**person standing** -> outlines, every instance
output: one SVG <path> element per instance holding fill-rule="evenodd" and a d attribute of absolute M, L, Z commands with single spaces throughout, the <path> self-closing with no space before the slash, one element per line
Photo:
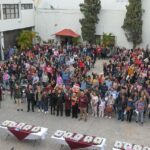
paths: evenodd
<path fill-rule="evenodd" d="M 111 119 L 112 117 L 113 110 L 114 100 L 113 95 L 109 95 L 108 98 L 108 100 L 106 104 L 106 118 L 107 118 Z"/>
<path fill-rule="evenodd" d="M 59 89 L 57 95 L 57 115 L 58 117 L 60 112 L 61 116 L 63 116 L 63 94 L 61 89 Z"/>
<path fill-rule="evenodd" d="M 48 112 L 48 94 L 47 96 L 46 91 L 43 91 L 42 93 L 42 97 L 41 98 L 43 106 L 44 112 L 46 115 Z"/>
<path fill-rule="evenodd" d="M 5 89 L 5 90 L 9 90 L 9 83 L 10 75 L 8 74 L 8 70 L 6 70 L 3 75 L 3 85 Z"/>
<path fill-rule="evenodd" d="M 143 98 L 141 97 L 136 103 L 136 111 L 137 117 L 136 118 L 136 122 L 141 122 L 142 125 L 144 122 L 144 118 L 143 120 L 144 116 L 143 118 L 144 113 L 145 103 Z"/>
<path fill-rule="evenodd" d="M 35 93 L 35 96 L 36 104 L 38 108 L 38 112 L 41 112 L 43 110 L 42 103 L 42 98 L 41 100 L 42 94 L 42 93 L 41 89 L 42 91 L 41 86 L 37 86 Z"/>
<path fill-rule="evenodd" d="M 131 122 L 133 113 L 133 99 L 130 97 L 129 96 L 127 103 L 127 109 L 126 107 L 127 115 L 127 121 L 130 122 Z"/>
<path fill-rule="evenodd" d="M 17 111 L 21 111 L 19 110 L 23 111 L 21 99 L 21 90 L 19 85 L 17 84 L 15 84 L 14 97 L 15 101 L 16 99 L 17 107 Z"/>
<path fill-rule="evenodd" d="M 16 76 L 12 75 L 9 82 L 10 84 L 10 93 L 11 99 L 13 97 L 14 91 L 15 81 L 15 77 Z"/>
<path fill-rule="evenodd" d="M 106 105 L 106 102 L 104 98 L 99 97 L 99 117 L 103 117 L 102 118 L 104 117 L 104 113 Z"/>
<path fill-rule="evenodd" d="M 92 112 L 92 116 L 93 116 L 97 117 L 98 113 L 97 111 L 98 101 L 99 101 L 98 97 L 94 91 L 93 91 L 90 96 L 91 96 L 91 102 Z"/>
<path fill-rule="evenodd" d="M 87 107 L 88 99 L 86 95 L 85 95 L 83 91 L 81 91 L 79 99 L 79 106 L 80 112 L 80 116 L 79 120 L 82 120 L 84 118 L 85 123 L 87 120 Z"/>
<path fill-rule="evenodd" d="M 55 90 L 53 88 L 52 92 L 49 93 L 50 104 L 51 114 L 51 115 L 55 115 L 56 108 L 57 100 L 57 96 Z"/>
<path fill-rule="evenodd" d="M 77 120 L 78 116 L 78 98 L 76 93 L 74 92 L 71 97 L 71 101 L 72 113 L 72 118 L 76 118 Z"/>
<path fill-rule="evenodd" d="M 118 120 L 124 121 L 124 112 L 127 105 L 127 101 L 124 94 L 120 94 L 122 95 L 119 95 L 118 99 L 117 97 L 115 104 L 116 102 L 116 106 L 118 114 Z"/>
<path fill-rule="evenodd" d="M 31 111 L 30 110 L 31 104 L 32 106 L 32 112 L 34 112 L 35 98 L 35 97 L 32 85 L 30 84 L 29 84 L 26 91 L 27 101 L 27 112 Z"/>
<path fill-rule="evenodd" d="M 68 92 L 66 92 L 64 97 L 65 103 L 65 113 L 66 117 L 69 117 L 71 112 L 71 101 L 70 96 Z"/>

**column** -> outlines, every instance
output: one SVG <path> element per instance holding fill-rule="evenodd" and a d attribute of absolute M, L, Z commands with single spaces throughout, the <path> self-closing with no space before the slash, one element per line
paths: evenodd
<path fill-rule="evenodd" d="M 0 12 L 1 16 L 1 20 L 3 20 L 3 8 L 1 3 L 0 8 L 1 14 Z"/>
<path fill-rule="evenodd" d="M 4 60 L 4 50 L 3 52 L 4 46 L 4 37 L 3 32 L 0 32 L 0 50 L 1 56 L 1 60 Z"/>

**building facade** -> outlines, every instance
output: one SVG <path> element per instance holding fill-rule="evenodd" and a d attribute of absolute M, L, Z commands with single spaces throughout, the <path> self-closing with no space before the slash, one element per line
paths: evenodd
<path fill-rule="evenodd" d="M 3 59 L 3 49 L 7 49 L 16 45 L 16 38 L 22 30 L 26 29 L 33 30 L 33 29 L 38 32 L 40 36 L 43 41 L 47 41 L 51 39 L 59 40 L 54 34 L 62 29 L 69 28 L 81 35 L 81 26 L 79 20 L 84 17 L 80 11 L 79 4 L 84 2 L 84 0 L 0 0 L 0 44 L 1 56 Z M 96 32 L 97 38 L 101 38 L 104 33 L 111 33 L 115 37 L 116 45 L 122 47 L 132 48 L 132 44 L 128 42 L 126 38 L 123 30 L 121 27 L 125 18 L 126 10 L 125 6 L 128 5 L 128 0 L 101 0 L 101 4 L 102 8 L 99 17 L 100 20 L 96 27 Z M 150 44 L 150 37 L 149 39 L 150 31 L 150 20 L 149 22 L 150 14 L 150 10 L 149 8 L 150 4 L 150 0 L 142 0 L 143 10 L 143 43 L 138 47 L 145 47 Z"/>
<path fill-rule="evenodd" d="M 50 39 L 55 39 L 57 40 L 53 33 L 55 33 L 65 28 L 69 28 L 81 35 L 81 26 L 79 22 L 79 21 L 83 16 L 81 12 L 80 11 L 79 4 L 84 2 L 83 1 L 85 0 L 36 0 L 38 3 L 36 11 L 35 28 L 36 30 L 44 41 L 48 41 Z M 96 27 L 96 33 L 97 37 L 101 37 L 104 33 L 112 33 L 115 38 L 116 42 L 116 46 L 131 48 L 132 48 L 132 44 L 128 42 L 126 38 L 123 29 L 120 27 L 123 25 L 124 17 L 125 19 L 126 10 L 125 6 L 128 5 L 128 0 L 101 0 L 101 4 L 102 8 L 99 17 L 100 20 Z M 150 0 L 142 0 L 144 12 L 143 15 L 143 41 L 141 45 L 139 45 L 139 47 L 143 47 L 145 48 L 149 43 L 150 45 L 150 40 L 149 36 L 150 30 L 149 26 L 150 24 L 149 17 L 150 19 L 150 10 L 149 8 L 150 4 Z"/>
<path fill-rule="evenodd" d="M 25 29 L 29 29 L 31 30 L 33 29 L 35 24 L 33 23 L 35 22 L 34 18 L 35 18 L 33 1 L 31 0 L 0 0 L 0 42 L 1 56 L 2 60 L 4 57 L 3 50 L 13 46 L 16 45 L 16 39 L 20 32 L 21 31 Z"/>

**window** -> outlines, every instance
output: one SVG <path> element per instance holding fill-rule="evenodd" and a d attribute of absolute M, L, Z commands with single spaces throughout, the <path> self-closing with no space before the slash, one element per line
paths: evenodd
<path fill-rule="evenodd" d="M 101 37 L 102 39 L 101 35 L 95 35 L 95 40 L 96 44 L 100 45 L 101 43 Z"/>
<path fill-rule="evenodd" d="M 3 18 L 6 19 L 14 19 L 19 18 L 19 5 L 17 4 L 3 4 Z"/>
<path fill-rule="evenodd" d="M 33 4 L 22 4 L 21 7 L 22 10 L 29 9 L 33 9 Z"/>

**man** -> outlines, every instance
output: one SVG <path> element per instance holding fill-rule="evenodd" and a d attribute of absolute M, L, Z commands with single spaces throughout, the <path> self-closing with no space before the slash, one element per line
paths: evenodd
<path fill-rule="evenodd" d="M 85 95 L 83 91 L 81 91 L 79 99 L 79 106 L 80 112 L 80 116 L 79 120 L 82 120 L 83 118 L 84 115 L 84 120 L 86 123 L 87 119 L 87 107 L 88 99 L 86 95 Z"/>
<path fill-rule="evenodd" d="M 62 89 L 58 89 L 57 95 L 57 99 L 56 102 L 57 102 L 56 106 L 57 112 L 57 116 L 59 116 L 59 112 L 62 117 L 63 115 L 63 105 L 64 99 Z"/>
<path fill-rule="evenodd" d="M 18 106 L 17 111 L 21 111 L 19 110 L 23 111 L 22 107 L 21 98 L 21 90 L 19 84 L 15 84 L 14 97 L 15 101 L 16 99 L 17 106 L 17 108 Z"/>
<path fill-rule="evenodd" d="M 29 84 L 26 91 L 27 99 L 27 112 L 31 111 L 30 110 L 30 105 L 32 105 L 32 112 L 34 112 L 35 98 L 34 91 L 33 90 L 33 86 L 30 84 Z"/>

